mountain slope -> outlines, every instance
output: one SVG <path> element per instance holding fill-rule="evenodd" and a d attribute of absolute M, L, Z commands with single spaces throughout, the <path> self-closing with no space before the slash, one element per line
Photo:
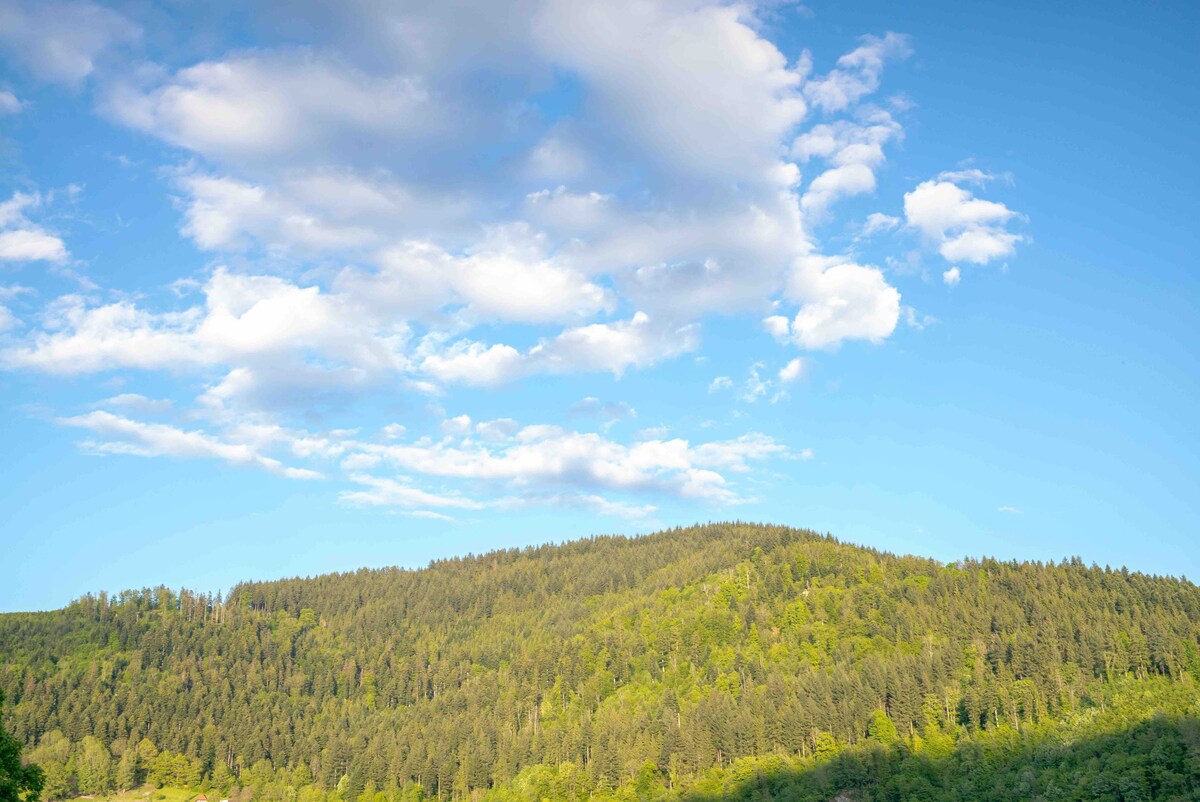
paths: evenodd
<path fill-rule="evenodd" d="M 0 684 L 9 700 L 5 723 L 47 769 L 51 796 L 150 779 L 163 783 L 253 788 L 255 799 L 335 799 L 374 802 L 416 795 L 536 794 L 532 777 L 552 775 L 556 797 L 616 789 L 653 798 L 665 788 L 695 790 L 748 757 L 774 755 L 803 766 L 850 749 L 943 749 L 1004 736 L 1024 738 L 1070 724 L 1093 707 L 1120 703 L 1133 686 L 1155 689 L 1155 708 L 1189 714 L 1200 666 L 1200 589 L 1188 582 L 1068 563 L 937 562 L 846 545 L 808 531 L 723 523 L 637 538 L 602 538 L 437 562 L 418 572 L 393 569 L 239 585 L 223 600 L 161 589 L 85 598 L 58 612 L 0 616 Z"/>

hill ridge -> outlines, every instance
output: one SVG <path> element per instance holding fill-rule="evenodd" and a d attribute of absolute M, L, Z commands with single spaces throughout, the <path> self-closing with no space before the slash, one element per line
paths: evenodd
<path fill-rule="evenodd" d="M 287 787 L 330 802 L 385 802 L 407 792 L 459 797 L 516 794 L 532 772 L 568 772 L 572 787 L 594 796 L 642 785 L 677 794 L 748 759 L 811 761 L 873 746 L 965 745 L 1009 731 L 1016 737 L 1069 724 L 1081 709 L 1117 707 L 1129 687 L 1155 687 L 1163 710 L 1179 712 L 1200 673 L 1200 590 L 1188 581 L 1084 565 L 1078 558 L 1056 564 L 985 559 L 948 564 L 851 545 L 809 530 L 734 522 L 677 529 L 640 537 L 609 536 L 442 560 L 422 569 L 373 569 L 236 585 L 219 605 L 208 595 L 158 589 L 84 598 L 58 612 L 0 616 L 0 686 L 10 699 L 5 722 L 55 773 L 54 792 L 76 791 L 130 777 L 252 793 L 255 799 L 288 802 Z M 80 776 L 85 753 L 109 768 Z"/>

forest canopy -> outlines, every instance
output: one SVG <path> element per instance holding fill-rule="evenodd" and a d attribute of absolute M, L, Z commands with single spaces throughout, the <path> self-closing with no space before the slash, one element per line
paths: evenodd
<path fill-rule="evenodd" d="M 438 561 L 421 570 L 386 569 L 237 585 L 224 596 L 161 588 L 84 596 L 61 611 L 0 615 L 0 686 L 11 701 L 3 722 L 45 772 L 45 797 L 55 799 L 152 783 L 213 790 L 234 800 L 273 802 L 399 802 L 421 798 L 550 799 L 827 799 L 839 790 L 877 799 L 1010 798 L 1018 785 L 1024 798 L 1188 798 L 1200 793 L 1200 590 L 1188 581 L 1085 565 L 1079 558 L 1056 563 L 963 560 L 949 565 L 840 543 L 828 535 L 780 527 L 727 522 L 639 537 L 607 537 Z"/>

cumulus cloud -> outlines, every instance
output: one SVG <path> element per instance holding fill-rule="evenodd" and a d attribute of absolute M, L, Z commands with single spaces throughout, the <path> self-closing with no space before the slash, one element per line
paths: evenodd
<path fill-rule="evenodd" d="M 37 228 L 29 228 L 4 231 L 0 232 L 0 261 L 38 261 L 61 262 L 68 258 L 66 247 L 61 239 Z"/>
<path fill-rule="evenodd" d="M 62 374 L 88 373 L 123 368 L 176 371 L 205 366 L 227 366 L 231 370 L 211 392 L 216 398 L 259 389 L 263 380 L 272 380 L 294 389 L 299 381 L 321 382 L 330 375 L 336 383 L 354 382 L 356 370 L 360 377 L 401 370 L 408 364 L 402 350 L 407 340 L 405 327 L 358 312 L 348 300 L 271 276 L 245 276 L 218 268 L 203 285 L 204 303 L 181 311 L 153 313 L 125 300 L 94 306 L 81 296 L 64 296 L 45 310 L 41 328 L 2 353 L 6 365 Z"/>
<path fill-rule="evenodd" d="M 837 68 L 822 76 L 810 79 L 804 86 L 804 94 L 812 104 L 826 112 L 835 112 L 844 110 L 865 96 L 877 90 L 884 65 L 887 60 L 895 58 L 904 58 L 912 53 L 908 37 L 890 32 L 881 37 L 870 35 L 863 36 L 859 47 L 838 59 Z"/>
<path fill-rule="evenodd" d="M 195 173 L 181 176 L 180 185 L 187 195 L 183 233 L 192 238 L 199 247 L 208 250 L 230 250 L 246 248 L 256 241 L 270 250 L 285 251 L 299 249 L 314 251 L 371 246 L 380 242 L 372 230 L 351 220 L 342 223 L 306 208 L 295 193 L 296 181 L 288 182 L 280 191 L 227 177 Z M 350 186 L 350 191 L 375 192 L 378 207 L 390 207 L 391 213 L 399 215 L 402 201 L 386 187 L 367 187 L 359 184 Z M 327 196 L 319 200 L 328 212 Z M 348 177 L 342 177 L 343 182 L 354 181 Z"/>
<path fill-rule="evenodd" d="M 249 51 L 186 68 L 147 88 L 128 83 L 112 86 L 104 104 L 108 112 L 121 122 L 203 155 L 227 160 L 300 158 L 325 153 L 356 138 L 360 148 L 364 137 L 395 140 L 427 127 L 436 111 L 419 79 L 402 75 L 376 77 L 336 59 L 323 58 L 307 50 Z"/>
<path fill-rule="evenodd" d="M 879 269 L 831 257 L 814 257 L 798 261 L 792 274 L 788 290 L 788 295 L 800 304 L 799 312 L 789 321 L 781 316 L 772 316 L 763 323 L 780 341 L 790 341 L 806 349 L 823 349 L 835 347 L 847 339 L 861 339 L 878 343 L 892 334 L 899 319 L 900 311 L 900 293 L 887 282 Z"/>
<path fill-rule="evenodd" d="M 532 40 L 515 47 L 579 80 L 588 99 L 580 120 L 555 120 L 529 145 L 537 176 L 577 182 L 597 166 L 639 178 L 636 198 L 559 184 L 524 193 L 515 205 L 494 194 L 513 180 L 485 164 L 466 192 L 440 185 L 414 160 L 392 156 L 443 136 L 441 124 L 466 98 L 442 66 L 408 53 L 389 69 L 365 65 L 325 47 L 240 51 L 171 72 L 146 70 L 107 87 L 103 105 L 116 119 L 223 165 L 220 172 L 194 164 L 176 174 L 185 235 L 206 251 L 264 250 L 286 261 L 341 259 L 348 266 L 311 284 L 217 271 L 204 286 L 204 305 L 160 313 L 125 300 L 97 307 L 80 298 L 61 298 L 44 326 L 4 355 L 8 364 L 69 373 L 120 368 L 223 368 L 226 374 L 205 393 L 207 405 L 228 407 L 234 399 L 328 399 L 334 387 L 369 388 L 387 374 L 404 374 L 414 389 L 435 390 L 427 383 L 497 385 L 535 375 L 644 369 L 699 347 L 700 316 L 759 307 L 787 284 L 790 266 L 813 251 L 803 223 L 841 197 L 873 187 L 883 145 L 900 131 L 886 111 L 854 106 L 877 85 L 883 62 L 905 50 L 902 37 L 867 38 L 825 77 L 806 81 L 808 67 L 790 65 L 745 8 L 705 4 L 547 3 L 533 15 Z M 562 327 L 525 348 L 459 333 L 490 322 Z M 826 122 L 797 139 L 809 94 L 825 111 L 851 110 L 853 120 Z M 843 304 L 844 286 L 809 280 L 801 301 L 810 308 Z M 793 158 L 825 160 L 830 167 L 798 195 L 799 170 L 785 158 L 790 141 Z M 233 312 L 221 304 L 220 288 L 237 282 L 254 298 Z M 826 340 L 881 338 L 878 324 L 861 333 L 848 324 Z M 479 141 L 462 139 L 446 146 L 471 159 Z M 417 323 L 432 329 L 414 350 L 408 336 Z M 286 346 L 279 336 L 293 306 L 295 334 Z M 422 36 L 439 36 L 440 22 L 421 18 Z M 619 309 L 624 301 L 632 313 L 623 319 L 594 321 Z M 396 31 L 407 11 L 386 12 Z M 456 118 L 458 128 L 471 129 L 481 118 Z M 482 207 L 499 216 L 478 225 Z"/>
<path fill-rule="evenodd" d="M 620 0 L 551 0 L 543 5 L 534 22 L 537 41 L 550 59 L 583 77 L 623 145 L 646 157 L 659 169 L 700 178 L 736 176 L 740 179 L 772 183 L 778 141 L 804 117 L 807 108 L 801 93 L 802 77 L 772 43 L 757 34 L 742 7 L 704 4 L 661 5 Z"/>
<path fill-rule="evenodd" d="M 808 456 L 761 434 L 699 445 L 648 428 L 627 444 L 610 439 L 608 425 L 634 416 L 633 408 L 588 395 L 571 413 L 600 419 L 600 434 L 429 410 L 429 426 L 406 416 L 408 395 L 454 394 L 452 385 L 491 388 L 539 376 L 602 372 L 618 378 L 699 349 L 702 324 L 713 314 L 750 313 L 778 340 L 806 349 L 831 349 L 850 339 L 878 343 L 892 334 L 901 313 L 900 294 L 879 269 L 843 256 L 826 256 L 814 233 L 843 199 L 872 192 L 887 149 L 904 134 L 893 114 L 870 103 L 887 63 L 910 52 L 902 35 L 864 36 L 830 71 L 814 74 L 810 55 L 793 62 L 768 38 L 752 4 L 621 0 L 517 0 L 482 4 L 469 15 L 439 4 L 365 4 L 337 14 L 308 3 L 290 10 L 310 46 L 214 51 L 199 63 L 130 66 L 118 76 L 104 60 L 140 35 L 135 25 L 88 2 L 0 2 L 0 47 L 47 80 L 77 84 L 96 72 L 97 105 L 109 118 L 179 149 L 176 168 L 167 171 L 184 238 L 222 263 L 160 303 L 145 292 L 72 294 L 50 300 L 24 329 L 0 308 L 4 366 L 62 375 L 145 369 L 201 393 L 192 409 L 125 392 L 61 423 L 94 432 L 93 452 L 209 458 L 292 476 L 343 471 L 342 502 L 442 520 L 454 511 L 553 503 L 641 521 L 657 510 L 643 495 L 724 505 L 748 500 L 733 480 L 770 459 Z M 939 229 L 918 197 L 905 219 L 958 261 L 1004 250 L 1007 220 L 954 217 Z M 37 199 L 19 194 L 0 208 L 0 259 L 68 260 L 63 240 L 29 219 Z M 780 399 L 805 373 L 804 357 L 752 363 L 748 378 L 717 377 L 708 388 L 747 401 Z M 381 415 L 364 436 L 287 430 L 283 422 L 353 411 L 353 401 L 373 391 Z M 168 415 L 175 409 L 211 430 L 136 421 L 124 415 Z M 543 106 L 546 89 L 578 95 L 567 116 Z M 861 236 L 896 229 L 900 219 L 877 213 L 868 218 Z M 957 187 L 984 179 L 961 170 L 927 182 Z"/>
<path fill-rule="evenodd" d="M 609 323 L 599 323 L 567 329 L 525 351 L 504 344 L 488 345 L 477 341 L 460 340 L 425 357 L 420 364 L 422 370 L 443 382 L 476 385 L 496 385 L 539 374 L 564 374 L 578 372 L 608 372 L 619 378 L 627 369 L 649 367 L 663 360 L 696 349 L 699 341 L 699 330 L 696 324 L 677 325 L 657 322 L 639 311 L 631 319 Z"/>
<path fill-rule="evenodd" d="M 40 208 L 45 201 L 40 194 L 16 191 L 7 201 L 0 202 L 0 261 L 19 262 L 42 261 L 56 263 L 65 262 L 69 257 L 65 242 L 29 219 L 27 212 Z"/>
<path fill-rule="evenodd" d="M 802 207 L 806 212 L 819 218 L 823 217 L 831 205 L 840 199 L 874 191 L 876 187 L 875 170 L 886 160 L 883 148 L 888 141 L 902 137 L 902 129 L 889 113 L 881 109 L 867 108 L 860 111 L 857 119 L 817 125 L 797 138 L 791 150 L 803 163 L 818 158 L 830 166 L 810 182 L 802 199 Z M 883 227 L 889 218 L 883 215 L 872 215 L 867 226 Z"/>
<path fill-rule="evenodd" d="M 781 368 L 778 374 L 778 379 L 784 383 L 791 383 L 797 380 L 803 376 L 806 370 L 806 361 L 802 358 L 794 358 Z"/>
<path fill-rule="evenodd" d="M 952 267 L 942 273 L 942 277 L 943 281 L 946 285 L 951 287 L 956 286 L 961 282 L 961 273 L 958 267 Z"/>
<path fill-rule="evenodd" d="M 873 191 L 876 185 L 875 176 L 870 167 L 864 164 L 856 163 L 832 168 L 824 172 L 812 181 L 803 198 L 803 208 L 807 211 L 815 213 L 827 209 L 829 205 L 839 199 Z"/>
<path fill-rule="evenodd" d="M 908 225 L 922 233 L 926 239 L 935 244 L 940 254 L 948 261 L 962 261 L 982 264 L 1014 254 L 1016 245 L 1024 240 L 1024 236 L 1009 232 L 1005 226 L 1020 215 L 1001 203 L 976 198 L 971 191 L 961 187 L 953 181 L 977 180 L 984 175 L 977 170 L 967 173 L 944 173 L 936 179 L 923 182 L 904 196 L 904 209 Z"/>

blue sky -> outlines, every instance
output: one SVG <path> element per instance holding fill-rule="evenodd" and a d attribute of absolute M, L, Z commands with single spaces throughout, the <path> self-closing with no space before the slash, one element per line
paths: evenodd
<path fill-rule="evenodd" d="M 741 3 L 514 0 L 487 3 L 207 4 L 22 2 L 0 2 L 0 484 L 1 610 L 54 608 L 86 591 L 167 584 L 217 591 L 238 581 L 388 565 L 553 540 L 736 518 L 807 526 L 879 548 L 951 559 L 966 555 L 1084 560 L 1164 574 L 1200 575 L 1196 399 L 1200 399 L 1195 144 L 1200 16 L 1192 4 Z"/>

